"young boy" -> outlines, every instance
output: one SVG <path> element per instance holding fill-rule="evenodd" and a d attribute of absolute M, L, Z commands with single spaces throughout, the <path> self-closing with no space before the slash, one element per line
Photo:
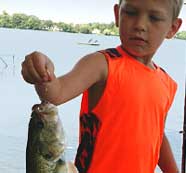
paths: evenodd
<path fill-rule="evenodd" d="M 121 45 L 115 48 L 104 50 L 90 54 L 82 58 L 69 73 L 57 78 L 54 73 L 54 66 L 50 59 L 45 55 L 38 52 L 34 52 L 26 56 L 25 60 L 22 65 L 22 74 L 25 81 L 35 85 L 36 90 L 41 100 L 47 100 L 54 104 L 59 105 L 83 93 L 80 116 L 80 142 L 77 153 L 75 163 L 80 173 L 153 173 L 157 164 L 164 173 L 177 173 L 178 171 L 170 146 L 164 131 L 164 123 L 175 94 L 177 85 L 168 74 L 152 61 L 153 56 L 165 38 L 171 39 L 179 28 L 182 22 L 178 17 L 182 4 L 182 0 L 123 0 L 114 6 L 115 18 L 116 24 L 119 28 L 119 32 L 121 41 Z"/>

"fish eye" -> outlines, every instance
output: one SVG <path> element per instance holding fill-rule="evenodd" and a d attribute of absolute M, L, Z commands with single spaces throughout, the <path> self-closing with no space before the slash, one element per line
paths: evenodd
<path fill-rule="evenodd" d="M 50 153 L 49 153 L 44 156 L 47 160 L 50 160 L 52 158 L 52 154 Z"/>
<path fill-rule="evenodd" d="M 44 123 L 42 121 L 38 121 L 37 123 L 37 127 L 40 129 L 44 128 Z"/>
<path fill-rule="evenodd" d="M 43 112 L 44 111 L 44 107 L 40 106 L 38 106 L 37 109 L 38 112 Z"/>

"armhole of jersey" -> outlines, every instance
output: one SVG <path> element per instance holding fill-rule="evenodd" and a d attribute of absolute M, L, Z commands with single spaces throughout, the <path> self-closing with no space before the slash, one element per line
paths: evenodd
<path fill-rule="evenodd" d="M 80 115 L 80 116 L 85 113 L 88 113 L 88 90 L 85 90 L 83 93 L 81 104 Z"/>
<path fill-rule="evenodd" d="M 169 102 L 167 106 L 167 113 L 169 111 L 172 105 L 173 104 L 177 89 L 177 85 L 175 81 L 169 81 L 171 82 L 170 86 L 171 84 L 170 88 L 171 86 L 170 94 L 170 98 Z M 170 80 L 172 80 L 171 78 Z"/>
<path fill-rule="evenodd" d="M 81 103 L 80 116 L 84 114 L 85 113 L 87 114 L 89 111 L 89 107 L 88 109 L 89 105 L 89 102 L 88 89 L 84 91 L 83 94 Z M 105 87 L 101 96 L 94 108 L 91 110 L 91 112 L 94 112 L 94 109 L 96 109 L 96 108 L 99 104 L 99 103 L 103 96 L 105 92 L 105 90 L 107 86 L 108 79 L 109 73 L 109 58 L 110 58 L 108 54 L 107 55 L 106 51 L 102 50 L 103 51 L 97 51 L 100 52 L 104 56 L 107 62 L 108 72 L 106 83 Z"/>
<path fill-rule="evenodd" d="M 97 51 L 104 55 L 105 58 L 107 62 L 108 71 L 107 78 L 104 90 L 103 90 L 102 94 L 97 103 L 93 109 L 90 111 L 93 112 L 94 114 L 98 114 L 97 113 L 98 106 L 99 108 L 102 101 L 105 96 L 105 93 L 107 89 L 109 81 L 110 71 L 110 58 L 106 51 L 102 50 L 104 51 Z"/>
<path fill-rule="evenodd" d="M 168 74 L 162 67 L 159 67 L 162 72 L 168 77 L 169 83 L 170 98 L 166 108 L 166 110 L 167 114 L 170 109 L 172 104 L 173 104 L 174 98 L 176 94 L 177 88 L 177 84 Z"/>

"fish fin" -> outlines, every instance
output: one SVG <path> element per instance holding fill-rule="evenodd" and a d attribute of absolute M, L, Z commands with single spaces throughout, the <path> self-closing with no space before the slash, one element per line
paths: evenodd
<path fill-rule="evenodd" d="M 69 162 L 67 163 L 68 173 L 78 173 L 78 171 L 76 167 L 72 162 Z"/>
<path fill-rule="evenodd" d="M 66 162 L 61 159 L 59 159 L 56 166 L 54 173 L 78 173 L 78 171 L 74 164 L 71 162 Z"/>
<path fill-rule="evenodd" d="M 65 161 L 64 161 L 60 159 L 57 161 L 56 167 L 54 173 L 69 173 L 67 172 L 68 170 L 68 169 Z"/>

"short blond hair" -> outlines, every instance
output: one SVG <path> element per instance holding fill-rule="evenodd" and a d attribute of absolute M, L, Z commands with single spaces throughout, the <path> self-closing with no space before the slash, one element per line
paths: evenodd
<path fill-rule="evenodd" d="M 173 19 L 176 19 L 179 15 L 183 4 L 183 0 L 170 0 L 173 1 Z"/>
<path fill-rule="evenodd" d="M 171 3 L 174 3 L 172 4 L 173 6 L 173 19 L 176 19 L 178 17 L 181 10 L 183 4 L 183 0 L 171 0 Z M 121 4 L 122 0 L 119 0 L 119 6 Z"/>

